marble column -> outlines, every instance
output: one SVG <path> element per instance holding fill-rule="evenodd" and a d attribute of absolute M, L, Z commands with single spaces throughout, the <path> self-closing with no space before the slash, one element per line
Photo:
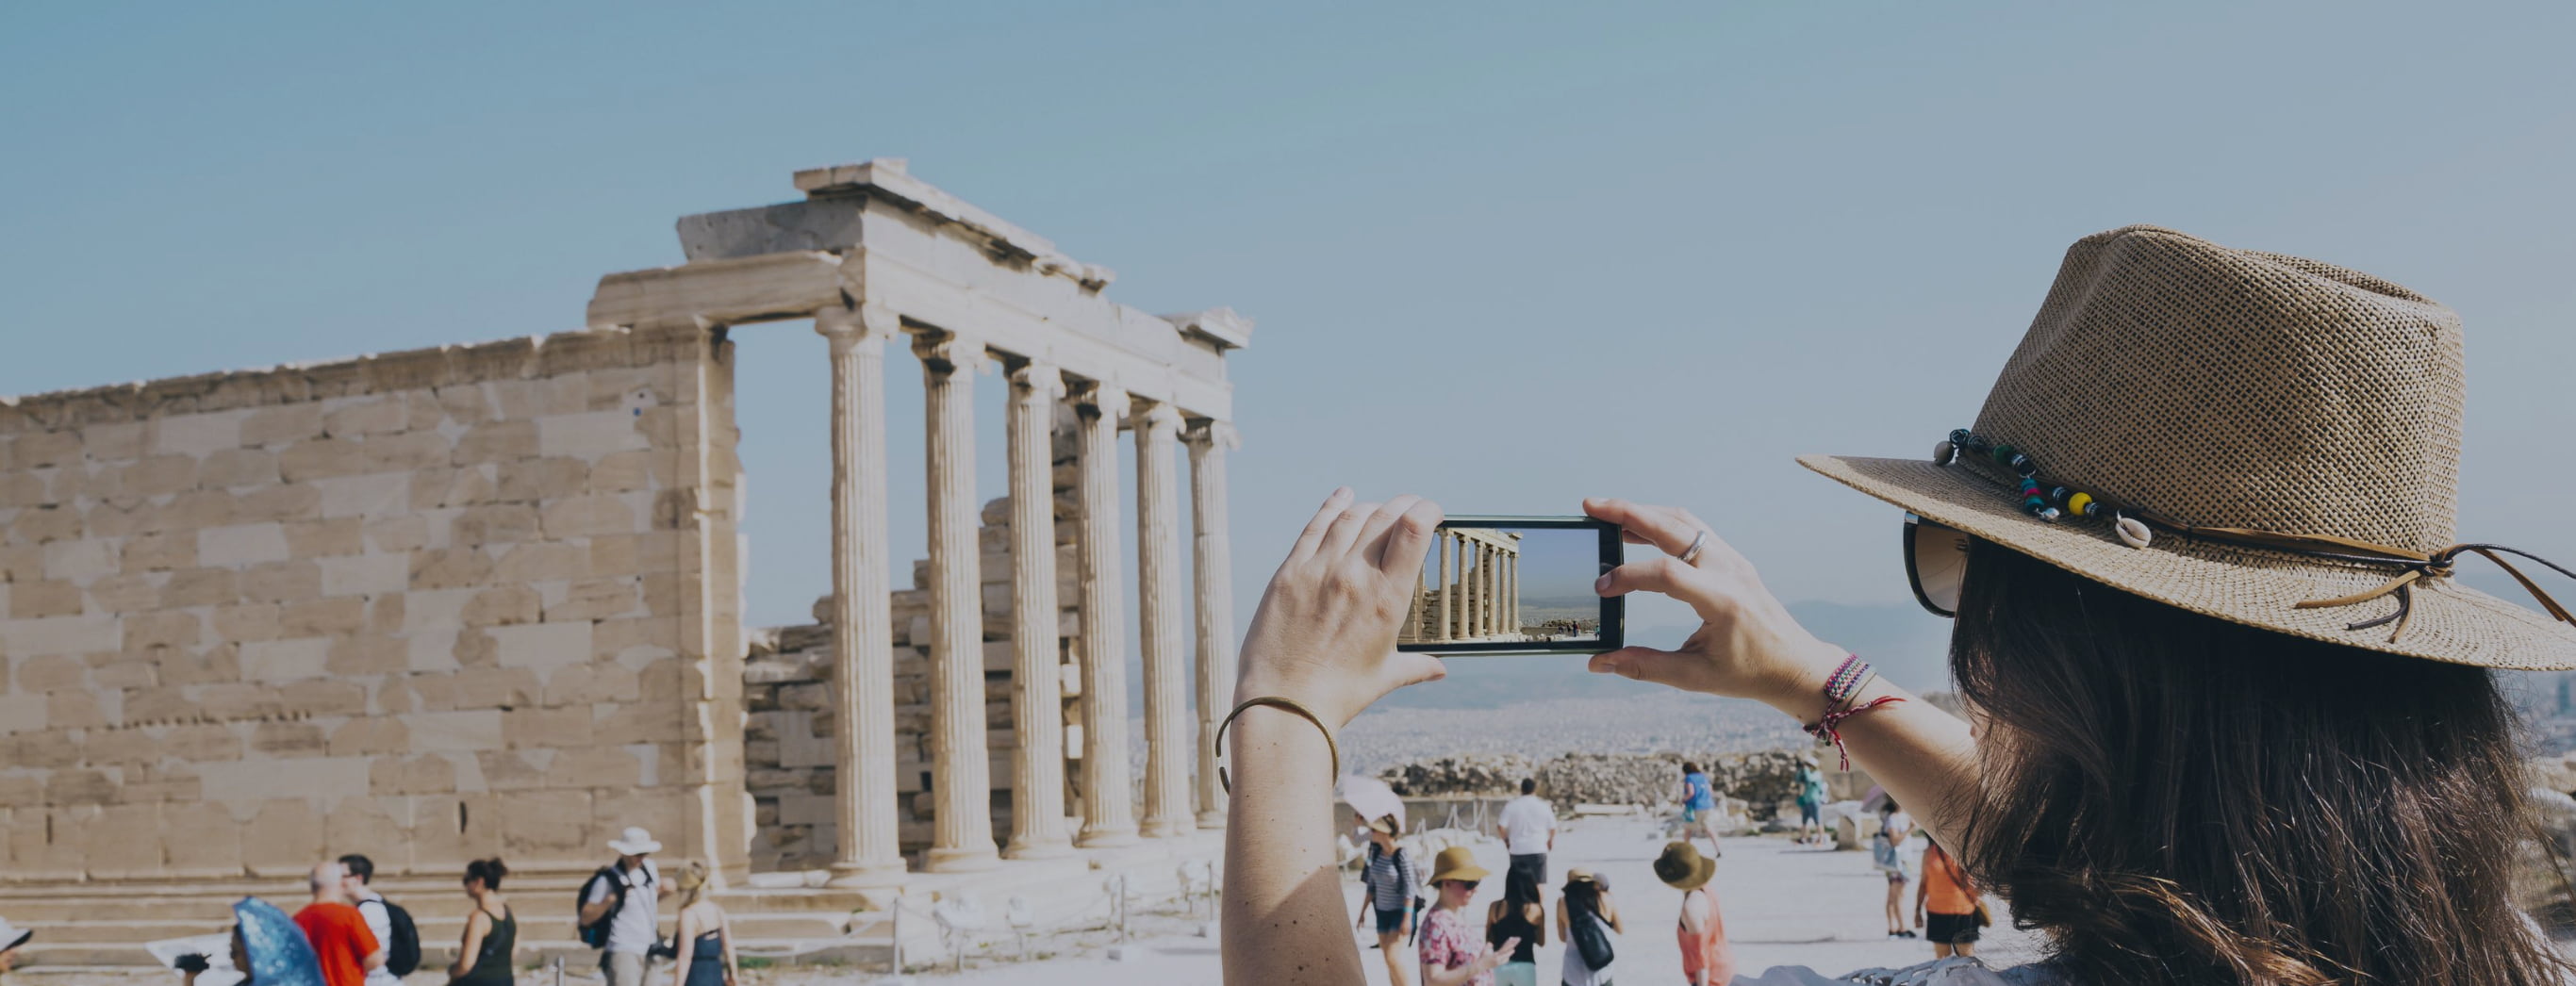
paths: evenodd
<path fill-rule="evenodd" d="M 1180 413 L 1170 403 L 1137 399 L 1135 435 L 1137 476 L 1138 578 L 1147 757 L 1143 830 L 1147 836 L 1168 837 L 1187 833 L 1196 827 L 1188 772 L 1195 760 L 1189 745 L 1192 731 L 1186 706 L 1189 684 L 1181 590 L 1176 450 Z"/>
<path fill-rule="evenodd" d="M 1120 417 L 1128 410 L 1129 399 L 1121 388 L 1092 382 L 1076 390 L 1080 520 L 1078 551 L 1080 567 L 1083 766 L 1081 789 L 1085 822 L 1077 841 L 1084 847 L 1129 845 L 1137 841 L 1127 743 L 1126 685 L 1124 678 L 1124 607 L 1119 552 L 1116 451 Z"/>
<path fill-rule="evenodd" d="M 1007 421 L 1014 656 L 1012 702 L 1016 747 L 1013 758 L 1012 833 L 1005 855 L 1016 860 L 1069 855 L 1072 845 L 1065 829 L 1062 691 L 1052 470 L 1054 409 L 1063 391 L 1061 370 L 1050 364 L 1031 361 L 1012 371 Z"/>
<path fill-rule="evenodd" d="M 1475 635 L 1481 639 L 1491 637 L 1491 618 L 1493 554 L 1491 546 L 1480 542 L 1476 544 L 1477 560 L 1475 575 L 1476 588 L 1475 593 L 1476 604 L 1473 615 Z"/>
<path fill-rule="evenodd" d="M 1191 462 L 1191 475 L 1198 729 L 1197 822 L 1201 828 L 1223 828 L 1229 800 L 1218 780 L 1214 745 L 1218 726 L 1233 702 L 1237 656 L 1231 609 L 1230 548 L 1225 461 L 1228 451 L 1239 446 L 1239 434 L 1225 421 L 1207 421 L 1185 434 Z"/>
<path fill-rule="evenodd" d="M 1458 567 L 1456 591 L 1459 598 L 1457 618 L 1459 639 L 1473 639 L 1470 615 L 1473 605 L 1472 579 L 1469 574 L 1472 554 L 1472 543 L 1462 535 L 1457 537 Z"/>
<path fill-rule="evenodd" d="M 817 313 L 814 329 L 828 341 L 832 379 L 831 470 L 833 596 L 831 601 L 837 842 L 828 884 L 839 887 L 886 887 L 904 882 L 906 867 L 898 845 L 886 472 L 886 448 L 883 368 L 885 343 L 900 330 L 896 313 L 875 305 L 855 311 L 836 306 Z"/>
<path fill-rule="evenodd" d="M 1500 635 L 1503 631 L 1501 620 L 1503 605 L 1501 590 L 1504 564 L 1504 550 L 1498 546 L 1489 546 L 1487 550 L 1488 565 L 1485 581 L 1487 593 L 1487 604 L 1484 611 L 1486 622 L 1486 632 L 1489 637 Z"/>
<path fill-rule="evenodd" d="M 985 357 L 980 341 L 949 334 L 915 336 L 914 349 L 924 369 L 931 605 L 929 658 L 932 695 L 934 833 L 925 868 L 937 872 L 986 869 L 998 864 L 989 811 L 991 789 L 985 704 L 974 443 L 973 380 Z"/>
<path fill-rule="evenodd" d="M 1442 642 L 1454 639 L 1454 624 L 1452 612 L 1456 591 L 1450 580 L 1450 560 L 1452 545 L 1455 538 L 1447 532 L 1442 532 L 1437 540 L 1438 561 L 1434 586 L 1439 592 L 1437 611 L 1436 638 Z"/>
<path fill-rule="evenodd" d="M 1519 555 L 1515 549 L 1511 554 L 1509 563 L 1506 569 L 1506 584 L 1504 594 L 1507 618 L 1506 623 L 1507 632 L 1519 634 L 1521 627 L 1518 605 L 1520 600 L 1517 587 Z"/>

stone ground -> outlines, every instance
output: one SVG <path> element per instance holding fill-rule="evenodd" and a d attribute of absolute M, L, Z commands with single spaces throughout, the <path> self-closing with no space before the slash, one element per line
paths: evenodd
<path fill-rule="evenodd" d="M 1773 965 L 1804 964 L 1832 974 L 1868 967 L 1910 964 L 1932 958 L 1927 942 L 1886 938 L 1882 907 L 1885 883 L 1864 852 L 1813 849 L 1774 836 L 1727 839 L 1713 883 L 1741 971 L 1756 972 Z M 1609 879 L 1629 932 L 1621 938 L 1616 977 L 1621 982 L 1680 982 L 1679 959 L 1671 928 L 1677 918 L 1679 895 L 1654 879 L 1649 866 L 1665 841 L 1656 822 L 1622 818 L 1579 821 L 1559 837 L 1550 875 L 1560 882 L 1567 866 L 1589 866 Z M 1032 943 L 1033 950 L 1061 956 L 1029 965 L 968 963 L 966 972 L 917 970 L 921 982 L 984 986 L 1036 981 L 1070 984 L 1215 984 L 1220 979 L 1216 940 L 1194 935 L 1204 920 L 1175 915 L 1153 917 L 1119 962 L 1106 958 L 1104 935 L 1048 937 Z M 1979 951 L 2001 965 L 2033 958 L 2036 942 L 2006 926 L 2009 917 L 1997 906 L 1997 922 Z M 1387 984 L 1385 965 L 1370 937 L 1357 937 L 1371 986 Z M 1541 982 L 1553 982 L 1565 945 L 1548 944 L 1540 949 Z M 1507 860 L 1499 842 L 1477 846 L 1479 862 L 1500 874 Z M 1502 891 L 1498 878 L 1483 886 L 1472 910 L 1478 916 Z M 1420 979 L 1408 962 L 1408 978 L 1417 986 Z M 1354 903 L 1359 895 L 1356 882 L 1349 884 Z"/>

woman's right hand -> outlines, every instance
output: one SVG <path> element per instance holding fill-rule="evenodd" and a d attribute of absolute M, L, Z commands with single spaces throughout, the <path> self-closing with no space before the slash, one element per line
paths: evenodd
<path fill-rule="evenodd" d="M 1621 526 L 1626 542 L 1654 546 L 1656 555 L 1627 561 L 1596 581 L 1596 593 L 1604 597 L 1642 590 L 1663 594 L 1690 605 L 1704 623 L 1679 648 L 1669 651 L 1635 645 L 1593 656 L 1588 669 L 1698 692 L 1761 700 L 1805 722 L 1815 721 L 1823 712 L 1822 686 L 1847 653 L 1809 634 L 1761 582 L 1751 563 L 1686 510 L 1595 498 L 1583 501 L 1586 515 Z M 1679 557 L 1703 536 L 1700 554 L 1691 564 L 1683 564 Z"/>
<path fill-rule="evenodd" d="M 1398 627 L 1409 612 L 1425 554 L 1443 515 L 1437 504 L 1407 494 L 1381 504 L 1355 502 L 1350 490 L 1342 487 L 1325 501 L 1271 580 L 1251 622 L 1240 657 L 1236 702 L 1263 696 L 1286 697 L 1308 706 L 1334 732 L 1382 696 L 1403 686 L 1443 677 L 1442 664 L 1429 654 L 1395 650 Z"/>
<path fill-rule="evenodd" d="M 1489 972 L 1510 961 L 1522 939 L 1516 935 L 1505 940 L 1494 949 L 1479 957 L 1475 964 L 1477 975 Z"/>

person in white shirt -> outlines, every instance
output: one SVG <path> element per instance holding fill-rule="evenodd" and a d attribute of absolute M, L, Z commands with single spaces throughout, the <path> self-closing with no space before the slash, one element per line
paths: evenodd
<path fill-rule="evenodd" d="M 338 858 L 344 870 L 343 887 L 352 905 L 356 906 L 381 949 L 389 955 L 394 940 L 390 915 L 382 895 L 371 888 L 373 865 L 371 859 L 361 854 L 349 854 Z M 400 986 L 402 978 L 392 972 L 388 962 L 366 968 L 365 986 Z"/>
<path fill-rule="evenodd" d="M 616 864 L 602 869 L 586 886 L 579 916 L 581 925 L 587 926 L 606 918 L 609 924 L 600 965 L 608 986 L 644 986 L 650 949 L 658 942 L 658 899 L 673 893 L 673 886 L 659 879 L 658 869 L 648 857 L 662 847 L 643 827 L 627 827 L 622 837 L 607 844 L 620 855 Z"/>
<path fill-rule="evenodd" d="M 1539 887 L 1548 885 L 1547 854 L 1551 851 L 1557 826 L 1552 808 L 1547 801 L 1536 796 L 1537 782 L 1532 778 L 1525 778 L 1520 785 L 1521 794 L 1502 809 L 1497 823 L 1510 858 L 1507 872 L 1527 872 Z"/>

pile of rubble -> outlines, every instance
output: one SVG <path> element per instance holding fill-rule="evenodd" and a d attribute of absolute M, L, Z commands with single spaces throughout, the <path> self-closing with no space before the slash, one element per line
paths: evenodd
<path fill-rule="evenodd" d="M 1709 773 L 1715 793 L 1746 803 L 1753 818 L 1766 818 L 1780 801 L 1795 797 L 1795 777 L 1803 751 L 1777 750 L 1750 753 L 1662 754 L 1610 754 L 1566 753 L 1537 764 L 1513 754 L 1485 754 L 1428 758 L 1385 768 L 1378 776 L 1406 796 L 1504 796 L 1516 793 L 1519 780 L 1535 776 L 1543 794 L 1563 812 L 1577 804 L 1654 805 L 1677 802 L 1684 762 L 1696 763 Z"/>

